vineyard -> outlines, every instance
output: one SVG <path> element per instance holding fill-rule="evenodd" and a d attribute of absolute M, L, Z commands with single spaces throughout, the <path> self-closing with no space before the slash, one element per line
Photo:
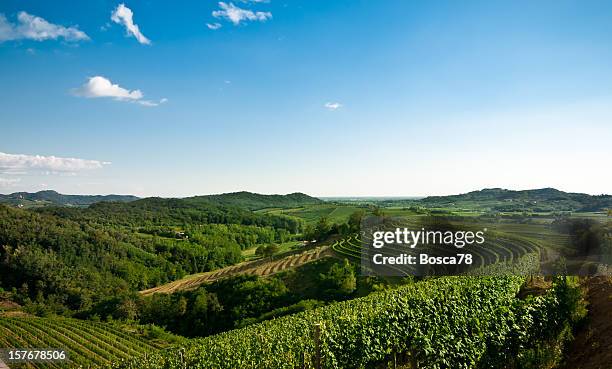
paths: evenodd
<path fill-rule="evenodd" d="M 473 256 L 474 267 L 477 268 L 499 263 L 512 263 L 531 253 L 539 252 L 540 246 L 535 242 L 528 239 L 513 237 L 507 235 L 481 245 L 471 245 L 469 251 Z M 361 262 L 363 242 L 356 234 L 345 239 L 335 242 L 330 248 L 339 255 L 357 263 Z M 396 271 L 398 275 L 409 275 L 414 274 L 411 266 L 405 265 L 400 267 L 387 266 Z M 445 246 L 428 245 L 428 250 L 436 251 L 442 254 L 456 251 Z M 386 246 L 392 249 L 394 246 Z"/>
<path fill-rule="evenodd" d="M 11 364 L 11 368 L 71 368 L 79 366 L 84 368 L 102 366 L 115 361 L 130 358 L 142 354 L 156 351 L 160 348 L 147 340 L 123 331 L 119 328 L 108 324 L 64 318 L 5 317 L 0 317 L 0 347 L 11 348 L 53 348 L 67 350 L 68 362 L 45 363 Z"/>
<path fill-rule="evenodd" d="M 559 300 L 549 293 L 532 299 L 520 300 L 516 296 L 524 277 L 500 277 L 446 277 L 431 279 L 394 289 L 257 324 L 190 342 L 187 346 L 167 350 L 114 364 L 115 368 L 131 369 L 142 368 L 256 368 L 267 369 L 324 368 L 328 369 L 357 368 L 387 361 L 398 356 L 405 358 L 419 368 L 456 368 L 473 368 L 477 362 L 491 368 L 515 358 L 519 349 L 527 346 L 545 334 L 538 329 L 545 326 L 553 332 L 563 320 L 554 314 Z M 526 255 L 512 263 L 500 263 L 526 274 L 537 269 L 539 256 L 535 253 Z"/>
<path fill-rule="evenodd" d="M 150 295 L 154 293 L 172 293 L 178 291 L 194 289 L 205 283 L 210 283 L 220 279 L 242 274 L 262 276 L 266 276 L 294 268 L 330 255 L 328 246 L 320 246 L 320 247 L 283 257 L 279 259 L 262 259 L 245 262 L 228 267 L 209 272 L 193 275 L 159 286 L 147 290 L 141 291 L 141 295 Z"/>
<path fill-rule="evenodd" d="M 498 263 L 512 263 L 531 253 L 539 253 L 542 264 L 555 257 L 561 251 L 571 251 L 569 236 L 555 232 L 540 224 L 527 224 L 505 223 L 503 224 L 486 224 L 487 232 L 486 242 L 482 244 L 473 244 L 462 250 L 472 254 L 474 269 Z M 356 263 L 360 263 L 367 253 L 362 253 L 365 247 L 370 247 L 371 241 L 368 233 L 363 236 L 356 234 L 337 241 L 330 246 L 337 256 L 346 258 Z M 438 255 L 451 255 L 457 251 L 445 245 L 427 244 L 427 250 Z M 413 218 L 402 218 L 400 222 L 396 221 L 390 225 L 399 228 L 408 226 L 412 229 L 420 229 L 422 225 Z M 404 265 L 400 267 L 387 266 L 399 275 L 406 275 L 415 274 L 414 266 Z M 390 250 L 398 253 L 405 252 L 400 248 L 404 246 L 385 245 Z"/>

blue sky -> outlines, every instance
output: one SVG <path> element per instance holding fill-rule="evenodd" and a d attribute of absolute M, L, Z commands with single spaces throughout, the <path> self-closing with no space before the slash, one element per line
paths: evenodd
<path fill-rule="evenodd" d="M 612 10 L 610 1 L 277 1 L 126 1 L 40 1 L 4 0 L 0 4 L 0 193 L 53 189 L 66 193 L 129 193 L 138 195 L 183 196 L 244 190 L 265 193 L 303 192 L 320 196 L 453 194 L 488 187 L 519 189 L 546 187 L 596 194 L 612 192 Z"/>

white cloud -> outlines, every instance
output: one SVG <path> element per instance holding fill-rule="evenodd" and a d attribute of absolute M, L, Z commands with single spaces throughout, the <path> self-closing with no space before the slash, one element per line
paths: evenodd
<path fill-rule="evenodd" d="M 343 106 L 341 103 L 335 102 L 328 102 L 324 104 L 325 105 L 323 106 L 329 110 L 334 111 L 342 107 Z"/>
<path fill-rule="evenodd" d="M 124 25 L 128 34 L 132 35 L 137 39 L 139 43 L 148 45 L 152 44 L 150 40 L 142 34 L 138 26 L 133 21 L 133 12 L 122 3 L 118 5 L 116 9 L 112 12 L 111 19 L 113 22 Z"/>
<path fill-rule="evenodd" d="M 222 27 L 223 26 L 219 23 L 206 23 L 206 25 L 209 29 L 214 30 L 216 30 Z"/>
<path fill-rule="evenodd" d="M 151 107 L 157 106 L 168 101 L 168 98 L 163 98 L 158 101 L 145 100 L 143 99 L 144 95 L 140 89 L 130 90 L 122 87 L 117 84 L 113 84 L 110 80 L 102 76 L 95 76 L 89 78 L 87 82 L 80 87 L 72 90 L 72 93 L 76 96 L 88 98 L 112 98 L 119 101 L 130 101 L 144 106 Z"/>
<path fill-rule="evenodd" d="M 0 42 L 15 40 L 27 39 L 39 41 L 62 38 L 67 41 L 75 41 L 88 40 L 89 38 L 84 32 L 75 27 L 66 27 L 50 23 L 43 18 L 31 15 L 24 11 L 20 11 L 17 16 L 17 24 L 10 23 L 4 14 L 0 14 Z"/>
<path fill-rule="evenodd" d="M 230 21 L 235 25 L 239 25 L 243 21 L 259 21 L 263 22 L 273 17 L 271 12 L 263 12 L 259 11 L 255 12 L 235 6 L 232 2 L 228 4 L 224 2 L 219 2 L 219 6 L 222 10 L 217 10 L 212 12 L 213 17 L 220 18 L 224 18 Z"/>
<path fill-rule="evenodd" d="M 0 172 L 19 170 L 33 170 L 57 172 L 76 172 L 84 170 L 100 169 L 105 165 L 112 164 L 109 162 L 72 158 L 67 158 L 52 156 L 31 155 L 17 154 L 9 154 L 0 152 Z"/>
<path fill-rule="evenodd" d="M 118 84 L 114 84 L 107 78 L 100 76 L 89 77 L 87 84 L 86 83 L 79 88 L 74 90 L 73 91 L 75 95 L 88 98 L 109 97 L 119 100 L 138 100 L 143 98 L 143 93 L 139 90 L 129 90 L 119 86 Z"/>

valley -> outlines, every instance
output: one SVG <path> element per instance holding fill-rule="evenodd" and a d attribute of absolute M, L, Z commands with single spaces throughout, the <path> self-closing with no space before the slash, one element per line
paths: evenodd
<path fill-rule="evenodd" d="M 462 197 L 411 199 L 355 199 L 326 202 L 301 194 L 264 196 L 245 192 L 180 199 L 149 198 L 117 202 L 101 201 L 85 206 L 46 204 L 25 209 L 18 204 L 0 205 L 0 331 L 0 344 L 9 347 L 64 347 L 70 356 L 69 363 L 28 364 L 28 368 L 64 367 L 179 368 L 183 365 L 230 369 L 254 356 L 253 368 L 291 368 L 314 365 L 315 351 L 323 349 L 325 368 L 351 367 L 353 361 L 365 363 L 397 360 L 407 363 L 434 363 L 433 358 L 416 346 L 404 347 L 401 331 L 383 337 L 390 351 L 378 352 L 374 346 L 359 354 L 348 349 L 350 340 L 359 340 L 358 326 L 377 330 L 394 322 L 378 322 L 379 313 L 398 314 L 403 328 L 417 333 L 404 315 L 406 306 L 396 304 L 399 296 L 415 296 L 415 314 L 430 302 L 421 300 L 425 289 L 438 309 L 448 302 L 435 299 L 437 290 L 443 297 L 451 290 L 461 290 L 468 296 L 489 285 L 496 303 L 515 305 L 517 315 L 540 310 L 539 304 L 552 304 L 564 281 L 554 280 L 554 288 L 529 308 L 517 299 L 515 290 L 535 275 L 550 276 L 564 270 L 570 274 L 601 272 L 612 254 L 608 209 L 606 197 L 586 198 L 570 194 L 573 202 L 553 191 L 533 191 L 541 208 L 501 209 L 509 194 L 501 190 L 502 198 L 491 199 L 491 190 L 482 194 L 468 193 L 469 202 L 486 195 L 487 200 L 468 208 Z M 377 276 L 362 265 L 364 245 L 372 242 L 361 230 L 364 217 L 375 217 L 395 226 L 416 229 L 438 225 L 452 229 L 486 229 L 486 243 L 469 245 L 474 264 L 464 285 L 457 277 L 422 276 L 404 265 L 389 276 Z M 313 346 L 311 330 L 318 324 L 325 324 L 325 348 Z M 447 353 L 444 360 L 475 360 L 466 352 Z M 541 334 L 524 325 L 525 335 L 543 344 Z M 567 315 L 562 326 L 553 329 L 555 336 L 575 322 Z M 292 351 L 269 351 L 268 346 L 280 344 Z M 358 307 L 368 314 L 357 317 L 349 312 Z M 531 203 L 530 194 L 520 193 L 523 203 Z M 453 306 L 461 311 L 467 302 L 458 301 Z M 422 312 L 421 328 L 430 327 Z M 488 317 L 506 328 L 494 315 Z M 254 333 L 261 341 L 249 341 Z M 431 249 L 447 252 L 435 244 Z M 223 365 L 214 357 L 225 357 Z M 355 333 L 344 337 L 345 329 Z M 555 196 L 541 199 L 549 192 Z"/>

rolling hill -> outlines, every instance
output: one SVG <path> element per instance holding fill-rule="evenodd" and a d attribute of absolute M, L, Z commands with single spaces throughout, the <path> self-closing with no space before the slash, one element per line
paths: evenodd
<path fill-rule="evenodd" d="M 442 196 L 431 196 L 421 199 L 415 202 L 429 207 L 434 206 L 446 207 L 447 206 L 481 208 L 486 208 L 497 211 L 602 211 L 612 207 L 612 195 L 591 195 L 580 193 L 570 193 L 551 188 L 516 191 L 498 188 L 490 188 L 458 195 Z"/>
<path fill-rule="evenodd" d="M 205 203 L 224 206 L 237 207 L 250 210 L 256 210 L 270 208 L 294 208 L 309 205 L 323 204 L 323 200 L 301 193 L 293 193 L 285 195 L 266 195 L 242 191 L 239 192 L 197 196 L 179 199 L 164 199 L 170 201 L 175 200 L 194 205 Z M 8 205 L 22 207 L 65 206 L 73 206 L 82 207 L 101 202 L 133 202 L 141 198 L 131 195 L 71 195 L 61 194 L 52 190 L 33 192 L 17 192 L 9 194 L 0 194 L 0 202 Z"/>
<path fill-rule="evenodd" d="M 266 195 L 242 191 L 243 192 L 227 193 L 215 195 L 198 196 L 184 199 L 188 201 L 195 200 L 206 200 L 216 204 L 228 206 L 235 206 L 252 210 L 256 210 L 268 208 L 293 208 L 308 205 L 315 205 L 324 203 L 324 201 L 314 197 L 301 193 L 293 193 L 285 195 Z"/>
<path fill-rule="evenodd" d="M 22 207 L 60 206 L 86 206 L 103 201 L 112 202 L 127 202 L 137 200 L 138 197 L 130 195 L 69 195 L 61 194 L 55 191 L 49 190 L 32 193 L 26 192 L 18 192 L 5 195 L 0 193 L 0 202 L 8 205 Z"/>
<path fill-rule="evenodd" d="M 0 281 L 3 288 L 22 287 L 24 299 L 38 297 L 52 299 L 58 303 L 52 309 L 61 310 L 67 308 L 93 315 L 97 306 L 103 309 L 104 301 L 123 293 L 154 287 L 189 274 L 206 272 L 232 265 L 242 261 L 241 250 L 262 243 L 279 242 L 300 232 L 304 222 L 299 218 L 283 215 L 255 213 L 247 208 L 255 204 L 275 206 L 320 201 L 305 195 L 273 196 L 239 193 L 226 196 L 218 195 L 211 200 L 206 196 L 181 199 L 148 198 L 125 202 L 98 202 L 85 207 L 69 206 L 44 206 L 33 209 L 22 209 L 0 204 Z M 88 303 L 72 298 L 76 293 Z"/>

